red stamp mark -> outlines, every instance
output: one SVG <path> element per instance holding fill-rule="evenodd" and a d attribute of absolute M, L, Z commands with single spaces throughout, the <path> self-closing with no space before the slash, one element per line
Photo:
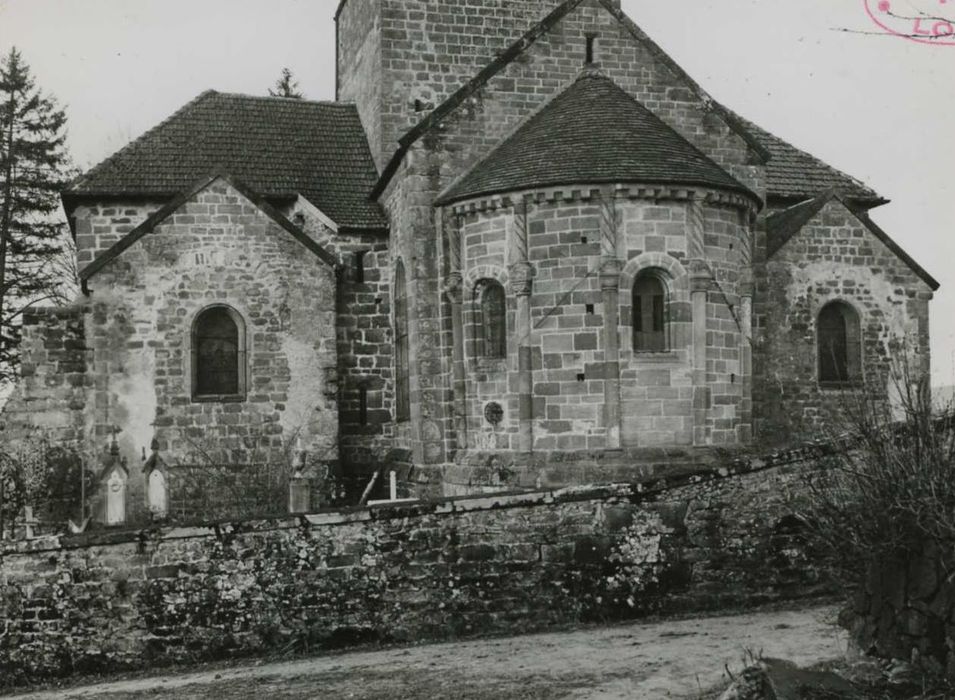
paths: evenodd
<path fill-rule="evenodd" d="M 935 45 L 955 45 L 955 0 L 864 0 L 866 11 L 875 23 L 887 32 L 916 42 Z"/>

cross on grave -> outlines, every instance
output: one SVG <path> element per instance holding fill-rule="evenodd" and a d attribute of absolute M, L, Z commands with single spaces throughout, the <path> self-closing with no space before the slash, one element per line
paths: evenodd
<path fill-rule="evenodd" d="M 23 506 L 23 522 L 25 530 L 25 538 L 28 540 L 34 539 L 35 535 L 35 527 L 39 524 L 39 520 L 34 517 L 33 508 L 30 506 Z"/>

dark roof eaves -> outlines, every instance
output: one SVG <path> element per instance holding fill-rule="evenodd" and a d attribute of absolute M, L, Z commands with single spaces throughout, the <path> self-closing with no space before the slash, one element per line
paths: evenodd
<path fill-rule="evenodd" d="M 590 185 L 604 185 L 613 184 L 630 185 L 695 187 L 732 192 L 749 197 L 759 206 L 763 203 L 756 194 L 740 183 L 737 188 L 701 180 L 685 179 L 666 180 L 666 178 L 644 179 L 606 178 L 592 177 L 583 179 L 567 180 L 557 180 L 540 183 L 530 183 L 517 189 L 513 188 L 495 188 L 473 193 L 453 194 L 443 195 L 435 202 L 435 206 L 446 206 L 469 200 L 496 196 L 511 193 L 546 189 L 556 187 L 586 187 Z"/>
<path fill-rule="evenodd" d="M 126 235 L 105 251 L 79 273 L 80 281 L 85 283 L 139 240 L 152 231 L 187 202 L 217 180 L 222 179 L 239 192 L 277 224 L 289 233 L 326 263 L 333 267 L 340 265 L 338 259 L 309 237 L 279 212 L 261 196 L 243 183 L 228 175 L 220 173 L 215 173 L 204 177 L 186 190 L 180 193 L 167 204 L 155 212 L 132 231 Z"/>
<path fill-rule="evenodd" d="M 787 209 L 770 215 L 766 220 L 768 237 L 767 244 L 767 258 L 771 258 L 812 218 L 836 195 L 835 190 L 828 190 L 822 194 L 798 203 Z M 784 221 L 781 229 L 773 230 L 774 219 Z M 803 208 L 798 212 L 793 215 L 793 209 Z"/>
<path fill-rule="evenodd" d="M 911 270 L 927 284 L 933 292 L 937 291 L 942 285 L 920 265 L 897 243 L 863 211 L 856 211 L 844 201 L 842 203 L 884 244 L 898 257 L 909 266 Z"/>
<path fill-rule="evenodd" d="M 579 178 L 572 182 L 562 181 L 544 185 L 530 182 L 529 187 L 545 187 L 565 185 L 571 185 L 575 182 L 618 182 L 679 184 L 695 186 L 701 186 L 740 192 L 754 200 L 759 211 L 766 205 L 759 195 L 740 181 L 676 130 L 643 105 L 633 96 L 618 86 L 613 80 L 606 76 L 600 76 L 600 79 L 607 80 L 654 121 L 658 126 L 672 135 L 726 178 L 728 182 L 722 183 L 690 177 L 671 179 L 664 178 L 642 179 L 629 179 L 618 176 L 611 178 Z M 458 194 L 454 193 L 455 188 L 466 181 L 469 174 L 474 172 L 519 133 L 533 119 L 543 114 L 553 102 L 544 105 L 519 128 L 500 144 L 484 159 L 477 164 L 442 193 L 436 203 L 440 205 L 443 200 L 455 201 L 493 194 L 489 191 Z M 515 191 L 513 187 L 495 189 L 494 193 Z"/>

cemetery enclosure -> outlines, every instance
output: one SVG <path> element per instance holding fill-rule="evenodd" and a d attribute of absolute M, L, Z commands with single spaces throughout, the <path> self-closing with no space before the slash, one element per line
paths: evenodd
<path fill-rule="evenodd" d="M 108 671 L 180 661 L 229 657 L 278 648 L 299 649 L 331 648 L 366 642 L 404 641 L 543 628 L 567 622 L 621 619 L 647 614 L 715 609 L 802 597 L 826 591 L 828 586 L 806 555 L 784 494 L 799 483 L 799 471 L 809 463 L 796 454 L 772 464 L 759 462 L 657 484 L 574 488 L 556 492 L 502 495 L 329 512 L 271 521 L 238 522 L 205 528 L 166 528 L 37 539 L 5 547 L 0 568 L 0 609 L 7 627 L 0 639 L 0 676 L 8 683 L 79 672 Z"/>

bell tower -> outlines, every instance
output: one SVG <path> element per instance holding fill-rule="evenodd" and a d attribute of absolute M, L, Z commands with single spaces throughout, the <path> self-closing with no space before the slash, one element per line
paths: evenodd
<path fill-rule="evenodd" d="M 465 5 L 459 0 L 342 0 L 336 14 L 337 36 L 337 100 L 357 104 L 377 164 L 380 170 L 395 151 L 400 137 L 492 61 L 502 51 L 558 7 L 565 4 L 596 3 L 600 0 L 472 0 Z"/>

